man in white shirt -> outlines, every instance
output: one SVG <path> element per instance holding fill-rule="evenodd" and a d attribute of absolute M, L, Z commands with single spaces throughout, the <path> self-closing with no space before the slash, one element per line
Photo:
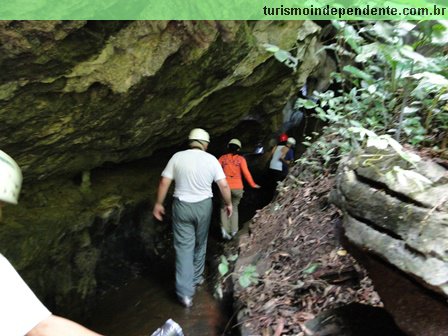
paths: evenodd
<path fill-rule="evenodd" d="M 206 152 L 210 140 L 209 135 L 204 129 L 196 128 L 189 133 L 189 141 L 190 149 L 175 153 L 163 171 L 157 194 L 157 198 L 152 214 L 161 221 L 165 211 L 163 204 L 172 181 L 175 181 L 174 199 L 172 208 L 173 219 L 174 246 L 176 253 L 176 293 L 183 306 L 191 307 L 196 286 L 203 282 L 202 274 L 204 270 L 207 241 L 212 212 L 212 183 L 216 182 L 223 198 L 228 216 L 232 213 L 231 193 L 223 170 L 217 159 L 212 155 Z"/>
<path fill-rule="evenodd" d="M 4 256 L 0 254 L 0 336 L 7 336 L 100 336 L 100 335 L 72 321 L 53 315 L 39 300 Z M 6 203 L 17 204 L 22 182 L 22 174 L 20 169 L 16 162 L 8 155 L 0 150 L 0 224 L 1 222 L 1 212 L 2 208 Z"/>

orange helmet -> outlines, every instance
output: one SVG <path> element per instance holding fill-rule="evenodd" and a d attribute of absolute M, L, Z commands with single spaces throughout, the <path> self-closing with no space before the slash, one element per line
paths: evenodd
<path fill-rule="evenodd" d="M 283 134 L 280 134 L 279 138 L 279 142 L 284 142 L 288 140 L 288 135 L 285 133 L 281 133 Z"/>

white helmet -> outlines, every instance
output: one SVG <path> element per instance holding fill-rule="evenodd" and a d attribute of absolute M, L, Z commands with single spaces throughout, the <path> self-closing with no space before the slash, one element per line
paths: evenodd
<path fill-rule="evenodd" d="M 242 146 L 241 143 L 239 139 L 233 138 L 235 139 L 231 139 L 228 144 L 229 145 L 233 144 L 234 145 L 238 146 L 241 150 Z"/>
<path fill-rule="evenodd" d="M 296 141 L 293 137 L 289 137 L 287 140 L 287 143 L 293 145 L 293 146 L 296 145 Z"/>
<path fill-rule="evenodd" d="M 191 131 L 188 138 L 189 140 L 193 140 L 204 141 L 208 143 L 210 142 L 210 138 L 208 133 L 204 130 L 200 128 L 196 128 L 192 130 Z"/>
<path fill-rule="evenodd" d="M 0 201 L 13 204 L 17 204 L 22 183 L 22 173 L 20 168 L 14 160 L 8 155 L 4 152 L 0 150 Z"/>

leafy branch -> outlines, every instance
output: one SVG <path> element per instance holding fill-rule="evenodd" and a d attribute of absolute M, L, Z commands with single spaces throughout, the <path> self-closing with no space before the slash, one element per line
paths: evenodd
<path fill-rule="evenodd" d="M 303 143 L 308 149 L 308 154 L 296 161 L 319 173 L 336 165 L 341 156 L 362 145 L 380 148 L 390 147 L 405 160 L 413 164 L 416 158 L 402 149 L 402 144 L 409 144 L 415 147 L 429 147 L 433 152 L 448 156 L 446 149 L 448 141 L 448 58 L 444 53 L 443 46 L 448 40 L 448 24 L 438 21 L 415 23 L 398 21 L 390 22 L 377 21 L 373 22 L 364 21 L 355 25 L 342 21 L 332 22 L 337 31 L 334 43 L 324 47 L 325 50 L 333 50 L 341 69 L 331 75 L 333 86 L 325 92 L 314 92 L 306 99 L 298 98 L 294 107 L 324 122 L 321 136 L 308 136 Z"/>

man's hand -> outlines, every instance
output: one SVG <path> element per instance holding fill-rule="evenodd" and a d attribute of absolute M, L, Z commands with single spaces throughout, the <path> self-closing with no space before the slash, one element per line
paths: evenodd
<path fill-rule="evenodd" d="M 164 220 L 163 219 L 163 215 L 165 214 L 165 209 L 163 205 L 164 204 L 156 203 L 153 210 L 153 214 L 156 219 L 160 221 Z"/>
<path fill-rule="evenodd" d="M 259 189 L 261 188 L 261 186 L 257 184 L 252 188 Z"/>
<path fill-rule="evenodd" d="M 220 180 L 216 182 L 220 190 L 225 206 L 226 211 L 229 218 L 231 215 L 233 210 L 232 203 L 230 187 L 229 186 L 226 179 L 225 178 Z"/>
<path fill-rule="evenodd" d="M 165 209 L 163 205 L 163 203 L 167 194 L 169 188 L 172 182 L 172 180 L 166 177 L 162 177 L 160 181 L 157 193 L 157 198 L 156 202 L 154 206 L 153 213 L 154 217 L 160 221 L 164 220 L 163 219 L 163 215 L 165 214 Z"/>
<path fill-rule="evenodd" d="M 228 205 L 225 205 L 225 209 L 228 217 L 230 217 L 231 216 L 233 212 L 233 208 L 232 204 Z"/>

